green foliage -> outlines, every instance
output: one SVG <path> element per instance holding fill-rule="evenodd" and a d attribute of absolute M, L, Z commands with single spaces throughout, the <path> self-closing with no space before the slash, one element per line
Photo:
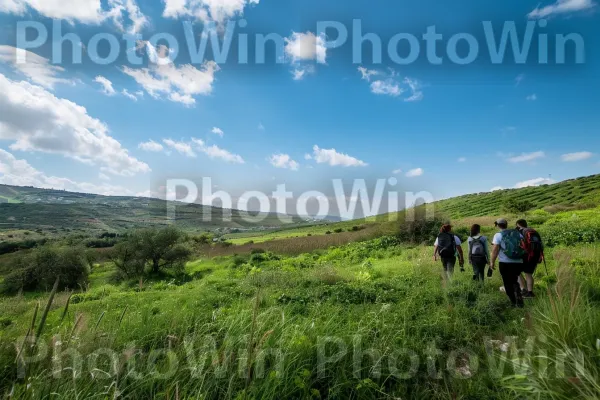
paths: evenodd
<path fill-rule="evenodd" d="M 401 242 L 419 244 L 426 242 L 432 243 L 438 235 L 440 230 L 440 227 L 446 223 L 446 221 L 438 217 L 428 218 L 424 215 L 418 216 L 412 221 L 402 221 L 399 226 L 398 234 L 398 238 Z"/>
<path fill-rule="evenodd" d="M 518 214 L 523 213 L 532 209 L 535 208 L 535 204 L 529 200 L 514 198 L 514 197 L 506 200 L 503 205 L 502 208 L 505 212 L 513 214 Z"/>
<path fill-rule="evenodd" d="M 89 269 L 84 250 L 80 248 L 59 248 L 51 246 L 44 246 L 34 250 L 29 254 L 20 256 L 14 261 L 13 272 L 6 276 L 2 284 L 2 293 L 13 294 L 21 290 L 27 291 L 46 290 L 52 287 L 56 278 L 60 278 L 59 289 L 69 288 L 74 289 L 87 282 Z"/>
<path fill-rule="evenodd" d="M 168 227 L 160 229 L 152 229 L 138 230 L 127 236 L 125 240 L 116 245 L 114 249 L 110 254 L 110 258 L 124 278 L 137 278 L 148 272 L 157 274 L 164 270 L 170 270 L 180 275 L 183 271 L 185 264 L 191 256 L 191 252 L 188 247 L 184 245 L 185 235 L 175 227 Z"/>

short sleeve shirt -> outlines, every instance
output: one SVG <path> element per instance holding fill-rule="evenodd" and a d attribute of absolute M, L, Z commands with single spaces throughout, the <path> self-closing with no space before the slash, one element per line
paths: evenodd
<path fill-rule="evenodd" d="M 500 232 L 496 234 L 495 234 L 493 238 L 492 244 L 495 245 L 501 246 L 501 249 L 499 253 L 499 262 L 504 263 L 523 263 L 522 259 L 517 260 L 511 259 L 504 253 L 504 249 L 502 246 L 502 233 Z"/>

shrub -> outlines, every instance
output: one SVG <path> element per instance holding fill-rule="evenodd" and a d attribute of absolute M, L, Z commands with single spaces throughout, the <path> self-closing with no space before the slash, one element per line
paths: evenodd
<path fill-rule="evenodd" d="M 504 211 L 515 214 L 523 213 L 536 207 L 531 201 L 525 200 L 521 200 L 514 198 L 510 198 L 504 202 L 503 207 Z"/>
<path fill-rule="evenodd" d="M 425 242 L 433 242 L 438 235 L 441 226 L 446 222 L 440 218 L 436 217 L 429 219 L 424 216 L 416 217 L 414 221 L 405 221 L 400 224 L 397 236 L 400 241 L 417 244 Z"/>
<path fill-rule="evenodd" d="M 15 260 L 12 273 L 4 278 L 2 292 L 12 295 L 22 289 L 23 291 L 45 290 L 52 287 L 57 277 L 59 278 L 59 289 L 74 289 L 87 282 L 89 271 L 88 264 L 85 257 L 85 251 L 80 248 L 70 248 L 60 249 L 53 247 L 40 247 L 29 254 L 20 257 Z"/>
<path fill-rule="evenodd" d="M 342 233 L 343 231 L 343 229 L 339 228 L 338 228 L 334 230 L 334 233 Z"/>

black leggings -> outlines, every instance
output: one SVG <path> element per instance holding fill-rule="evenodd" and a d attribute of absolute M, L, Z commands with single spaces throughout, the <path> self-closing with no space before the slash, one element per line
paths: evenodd
<path fill-rule="evenodd" d="M 502 277 L 503 282 L 506 293 L 510 300 L 513 305 L 519 306 L 523 306 L 523 300 L 519 283 L 518 282 L 518 278 L 522 271 L 522 264 L 516 263 L 504 263 L 500 262 L 499 265 L 500 273 Z"/>

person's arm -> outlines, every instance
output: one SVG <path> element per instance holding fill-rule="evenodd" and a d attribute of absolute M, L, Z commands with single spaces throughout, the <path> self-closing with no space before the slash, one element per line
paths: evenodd
<path fill-rule="evenodd" d="M 433 257 L 434 261 L 438 262 L 436 261 L 438 260 L 437 257 L 438 253 L 439 249 L 438 250 L 438 245 L 434 245 L 434 252 Z"/>
<path fill-rule="evenodd" d="M 464 256 L 462 246 L 459 245 L 458 247 L 457 245 L 457 249 L 459 257 L 459 263 L 462 269 L 463 266 L 464 268 Z"/>
<path fill-rule="evenodd" d="M 496 261 L 500 252 L 500 245 L 494 245 L 493 248 L 491 257 L 490 268 L 495 271 L 495 267 Z"/>
<path fill-rule="evenodd" d="M 490 259 L 489 244 L 487 237 L 484 242 L 484 247 L 486 258 L 486 260 L 489 266 L 490 263 Z"/>

